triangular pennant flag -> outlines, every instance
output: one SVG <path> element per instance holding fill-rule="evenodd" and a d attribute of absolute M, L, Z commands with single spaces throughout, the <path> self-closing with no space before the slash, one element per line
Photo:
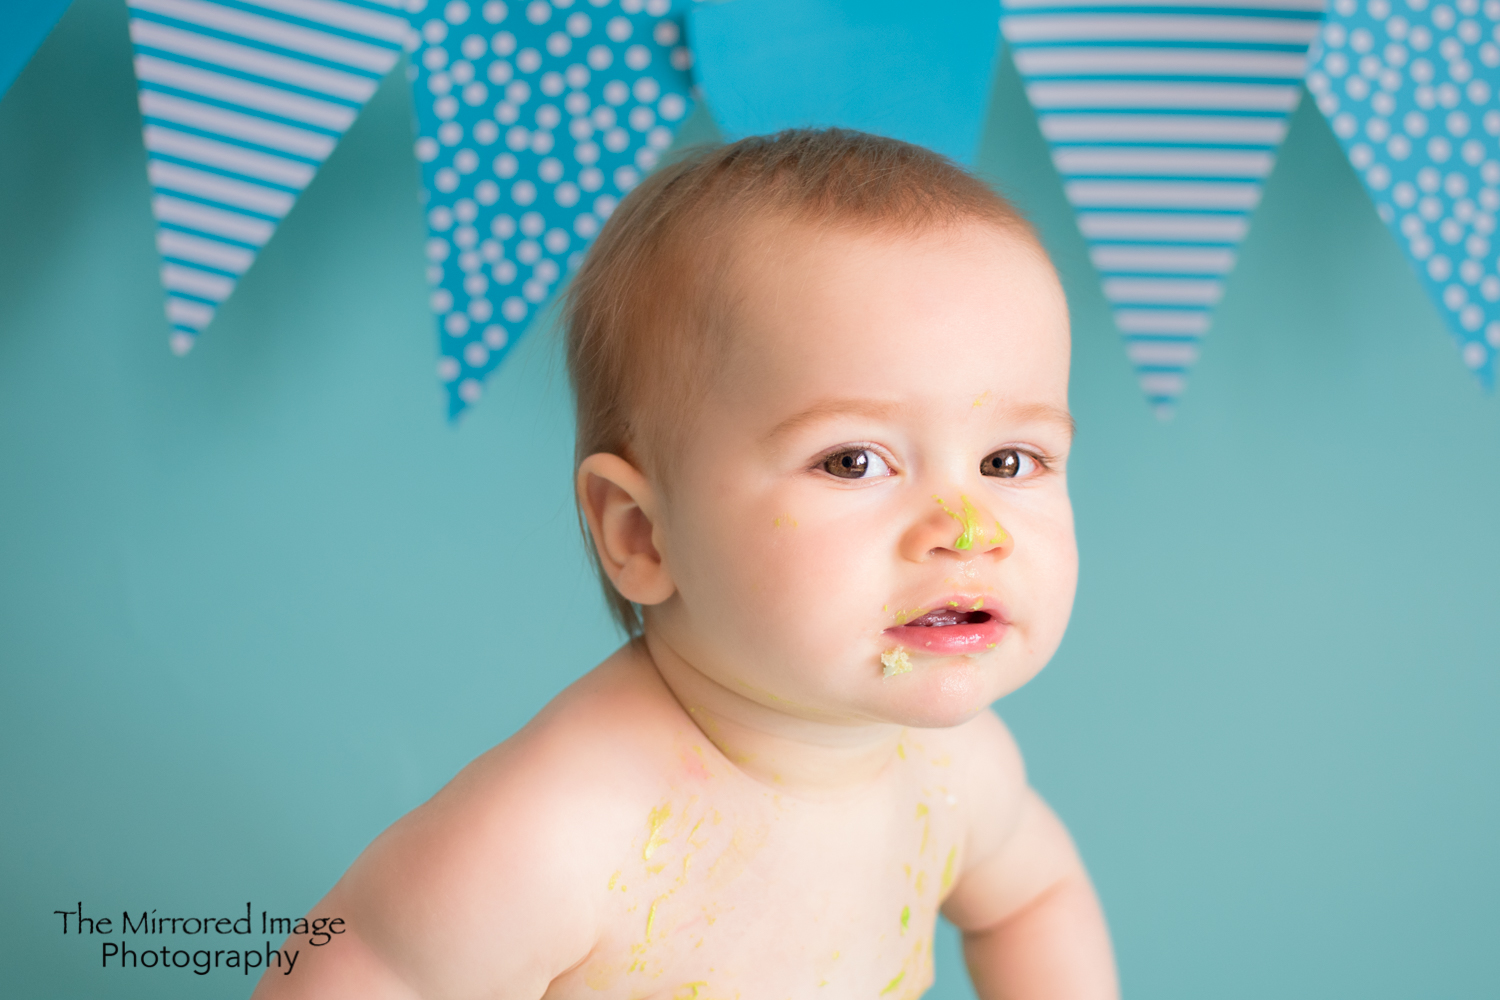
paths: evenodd
<path fill-rule="evenodd" d="M 1142 388 L 1159 415 L 1170 416 L 1203 337 L 1286 129 L 1287 118 L 1299 99 L 1308 45 L 1316 34 L 1325 0 L 1003 0 L 1002 27 L 1079 221 Z"/>
<path fill-rule="evenodd" d="M 408 25 L 393 1 L 359 0 L 128 0 L 150 181 L 174 352 L 186 353 L 255 258 L 398 57 Z"/>
<path fill-rule="evenodd" d="M 412 14 L 422 45 L 413 65 L 418 127 L 416 154 L 421 163 L 429 236 L 426 247 L 432 308 L 439 325 L 439 376 L 448 387 L 450 420 L 480 398 L 483 384 L 566 274 L 579 264 L 584 249 L 622 197 L 654 166 L 689 110 L 689 54 L 667 0 L 499 0 L 450 0 L 439 9 Z"/>
<path fill-rule="evenodd" d="M 1334 0 L 1306 81 L 1374 200 L 1381 218 L 1397 237 L 1457 339 L 1464 364 L 1492 388 L 1500 345 L 1500 262 L 1493 241 L 1500 196 L 1500 0 L 1459 0 L 1451 6 L 1446 3 Z"/>
<path fill-rule="evenodd" d="M 7 3 L 0 7 L 0 97 L 4 94 L 70 4 L 71 0 L 27 0 L 21 3 Z"/>
<path fill-rule="evenodd" d="M 697 78 L 722 132 L 731 139 L 793 127 L 837 125 L 894 137 L 931 148 L 963 163 L 973 163 L 989 99 L 999 39 L 994 0 L 955 0 L 921 6 L 902 0 L 733 0 L 694 7 L 691 24 Z"/>

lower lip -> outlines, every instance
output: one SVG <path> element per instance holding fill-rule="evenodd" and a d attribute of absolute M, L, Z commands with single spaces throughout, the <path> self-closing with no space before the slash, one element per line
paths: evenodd
<path fill-rule="evenodd" d="M 994 618 L 981 623 L 952 625 L 938 627 L 902 626 L 886 629 L 884 634 L 911 651 L 944 655 L 978 653 L 993 647 L 1003 638 L 1008 626 Z"/>

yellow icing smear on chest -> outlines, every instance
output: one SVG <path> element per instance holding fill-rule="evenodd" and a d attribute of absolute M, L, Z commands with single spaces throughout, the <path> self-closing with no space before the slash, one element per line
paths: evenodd
<path fill-rule="evenodd" d="M 661 830 L 671 815 L 671 807 L 669 803 L 665 803 L 660 806 L 652 809 L 648 816 L 649 836 L 643 848 L 643 859 L 649 859 L 656 848 L 665 843 L 666 839 L 662 834 Z"/>
<path fill-rule="evenodd" d="M 912 666 L 906 650 L 899 648 L 893 648 L 882 653 L 880 658 L 883 666 L 883 676 L 887 677 L 912 671 Z"/>

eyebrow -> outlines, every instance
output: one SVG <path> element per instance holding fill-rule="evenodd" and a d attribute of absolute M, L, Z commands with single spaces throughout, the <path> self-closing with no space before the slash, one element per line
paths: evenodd
<path fill-rule="evenodd" d="M 819 421 L 838 416 L 860 416 L 876 419 L 887 419 L 900 408 L 896 403 L 872 399 L 850 398 L 833 398 L 819 401 L 780 422 L 768 435 L 768 439 L 776 439 Z"/>
<path fill-rule="evenodd" d="M 780 422 L 767 436 L 770 441 L 825 419 L 842 416 L 859 416 L 885 420 L 901 408 L 898 404 L 881 400 L 857 398 L 833 398 L 819 401 Z M 1023 422 L 1040 422 L 1053 424 L 1064 429 L 1070 440 L 1075 436 L 1076 424 L 1067 409 L 1040 402 L 1014 405 L 1003 405 L 999 408 L 1012 419 Z"/>

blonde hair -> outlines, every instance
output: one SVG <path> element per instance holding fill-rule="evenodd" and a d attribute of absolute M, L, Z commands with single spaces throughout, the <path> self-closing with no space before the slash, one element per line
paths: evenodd
<path fill-rule="evenodd" d="M 712 356 L 722 343 L 734 305 L 730 272 L 751 225 L 770 219 L 819 228 L 903 235 L 976 221 L 994 225 L 1042 252 L 1033 230 L 1009 202 L 953 161 L 922 147 L 849 129 L 794 129 L 694 151 L 652 174 L 617 206 L 572 281 L 564 304 L 567 365 L 576 403 L 576 463 L 593 453 L 616 453 L 661 482 L 668 473 L 692 411 L 710 382 Z M 642 630 L 641 611 L 610 584 L 599 573 L 612 614 L 629 636 Z M 597 550 L 587 547 L 599 570 Z"/>

